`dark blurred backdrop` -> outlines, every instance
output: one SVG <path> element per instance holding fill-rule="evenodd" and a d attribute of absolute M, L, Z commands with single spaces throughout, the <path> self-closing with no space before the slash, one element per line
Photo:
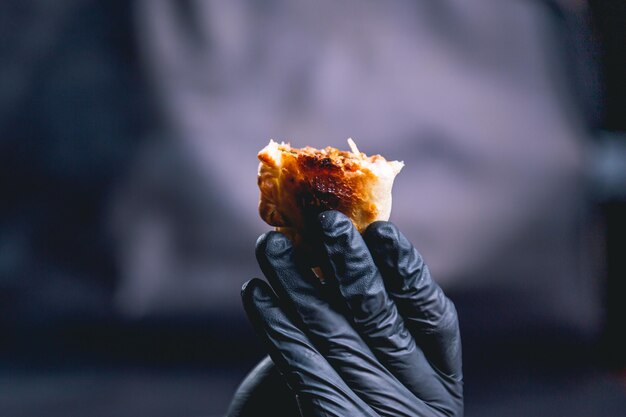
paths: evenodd
<path fill-rule="evenodd" d="M 392 219 L 412 240 L 459 311 L 463 339 L 467 416 L 626 416 L 625 263 L 622 252 L 626 245 L 626 3 L 620 1 L 548 0 L 337 1 L 165 0 L 109 1 L 74 0 L 4 0 L 0 5 L 0 416 L 217 416 L 223 413 L 240 379 L 264 354 L 239 305 L 239 288 L 244 281 L 260 274 L 253 257 L 255 238 L 268 229 L 257 215 L 256 153 L 272 138 L 300 145 L 346 147 L 346 138 L 353 137 L 363 151 L 405 161 L 406 166 L 395 182 Z"/>

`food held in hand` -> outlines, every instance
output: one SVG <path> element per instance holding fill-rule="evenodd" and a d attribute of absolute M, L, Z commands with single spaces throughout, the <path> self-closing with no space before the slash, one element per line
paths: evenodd
<path fill-rule="evenodd" d="M 259 214 L 264 221 L 289 237 L 297 247 L 309 239 L 315 221 L 318 214 L 327 210 L 338 210 L 350 218 L 360 233 L 371 223 L 378 220 L 388 220 L 391 212 L 393 180 L 405 164 L 399 161 L 388 161 L 380 155 L 368 156 L 358 150 L 353 140 L 348 139 L 351 151 L 343 151 L 330 147 L 319 150 L 311 147 L 293 148 L 288 143 L 278 143 L 272 140 L 257 154 L 260 161 L 258 173 L 258 185 L 260 189 Z"/>

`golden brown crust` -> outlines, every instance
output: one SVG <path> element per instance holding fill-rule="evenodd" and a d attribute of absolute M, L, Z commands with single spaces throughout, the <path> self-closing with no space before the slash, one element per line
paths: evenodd
<path fill-rule="evenodd" d="M 260 194 L 259 212 L 262 219 L 287 234 L 297 245 L 306 233 L 306 223 L 322 212 L 328 210 L 337 210 L 347 215 L 361 233 L 373 221 L 381 219 L 386 220 L 388 213 L 381 213 L 381 208 L 390 203 L 393 178 L 402 165 L 394 160 L 394 170 L 390 180 L 385 178 L 389 183 L 388 196 L 373 191 L 380 189 L 381 177 L 380 172 L 375 173 L 372 169 L 383 164 L 390 164 L 381 156 L 377 155 L 369 157 L 364 154 L 338 150 L 330 147 L 320 150 L 309 147 L 298 149 L 284 143 L 280 144 L 272 142 L 257 155 L 260 161 L 258 179 Z M 387 197 L 389 201 L 381 201 Z"/>

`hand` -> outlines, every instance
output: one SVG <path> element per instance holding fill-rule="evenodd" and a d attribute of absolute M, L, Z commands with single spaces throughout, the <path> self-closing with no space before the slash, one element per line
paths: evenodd
<path fill-rule="evenodd" d="M 283 234 L 272 232 L 263 235 L 257 243 L 257 259 L 271 286 L 256 278 L 245 284 L 242 293 L 244 308 L 258 333 L 267 346 L 270 356 L 294 394 L 301 416 L 459 416 L 463 414 L 461 347 L 456 311 L 452 303 L 431 278 L 428 269 L 415 249 L 393 224 L 386 222 L 374 222 L 361 237 L 347 217 L 337 212 L 325 212 L 320 215 L 323 247 L 328 256 L 327 268 L 335 278 L 322 285 L 312 271 L 296 260 L 296 254 L 289 240 Z"/>
<path fill-rule="evenodd" d="M 293 394 L 269 357 L 265 357 L 246 377 L 238 387 L 226 414 L 227 417 L 259 417 L 263 416 L 282 417 L 294 417 L 301 416 Z"/>

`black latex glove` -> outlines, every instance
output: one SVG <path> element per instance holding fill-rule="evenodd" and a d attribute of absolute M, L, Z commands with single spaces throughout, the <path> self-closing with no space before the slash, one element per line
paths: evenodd
<path fill-rule="evenodd" d="M 271 286 L 256 278 L 245 284 L 242 293 L 244 307 L 257 332 L 266 344 L 270 356 L 293 393 L 302 416 L 459 416 L 463 414 L 461 347 L 457 316 L 454 306 L 432 279 L 419 254 L 393 224 L 384 221 L 371 224 L 362 237 L 344 215 L 333 211 L 320 214 L 323 246 L 328 256 L 327 268 L 335 278 L 322 285 L 312 272 L 298 261 L 290 241 L 281 233 L 269 232 L 257 241 L 257 259 Z M 270 362 L 265 363 L 261 377 L 248 377 L 248 387 L 257 387 L 246 392 L 250 399 L 259 387 L 280 386 L 273 369 Z M 277 390 L 269 395 L 283 414 L 293 407 L 293 397 L 281 401 Z M 265 380 L 273 382 L 266 385 L 258 382 Z"/>

